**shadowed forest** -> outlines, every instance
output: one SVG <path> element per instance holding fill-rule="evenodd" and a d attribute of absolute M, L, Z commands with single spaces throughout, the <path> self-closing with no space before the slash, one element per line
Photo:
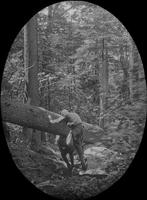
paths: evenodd
<path fill-rule="evenodd" d="M 38 188 L 48 194 L 63 199 L 83 199 L 97 195 L 108 188 L 125 173 L 136 153 L 140 145 L 144 129 L 146 117 L 146 85 L 143 65 L 137 48 L 132 38 L 120 21 L 107 11 L 100 7 L 83 1 L 66 1 L 49 6 L 37 13 L 19 32 L 12 45 L 5 64 L 1 86 L 1 103 L 3 124 L 6 140 L 13 159 L 19 170 Z M 31 106 L 28 108 L 40 107 L 44 108 L 57 117 L 61 110 L 65 109 L 76 112 L 81 118 L 86 128 L 85 136 L 84 153 L 88 160 L 88 169 L 85 173 L 81 171 L 77 155 L 75 155 L 75 160 L 77 167 L 71 176 L 68 175 L 67 168 L 61 157 L 59 149 L 56 143 L 56 131 L 43 125 L 41 119 L 35 122 L 36 118 L 31 115 L 27 114 L 27 106 Z M 2 104 L 6 100 L 13 102 L 18 102 L 11 107 L 12 115 L 8 114 L 10 111 L 8 104 Z M 39 119 L 43 114 L 35 108 Z M 59 132 L 65 132 L 59 126 Z M 28 122 L 24 116 L 30 117 Z M 21 112 L 16 112 L 18 108 Z M 17 117 L 13 116 L 13 111 Z"/>

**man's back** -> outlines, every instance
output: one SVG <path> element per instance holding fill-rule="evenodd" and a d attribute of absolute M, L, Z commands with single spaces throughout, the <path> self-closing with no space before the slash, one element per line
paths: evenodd
<path fill-rule="evenodd" d="M 65 117 L 67 118 L 70 123 L 71 121 L 73 125 L 77 125 L 82 123 L 82 121 L 79 115 L 73 112 L 68 113 Z"/>

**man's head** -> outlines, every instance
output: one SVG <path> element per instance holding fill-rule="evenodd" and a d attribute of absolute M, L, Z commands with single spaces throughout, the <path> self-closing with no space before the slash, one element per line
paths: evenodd
<path fill-rule="evenodd" d="M 63 116 L 67 116 L 69 113 L 69 111 L 65 109 L 64 108 L 61 112 L 62 117 Z"/>

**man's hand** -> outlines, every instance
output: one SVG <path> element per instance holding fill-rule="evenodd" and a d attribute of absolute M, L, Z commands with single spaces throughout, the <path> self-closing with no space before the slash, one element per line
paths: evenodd
<path fill-rule="evenodd" d="M 58 143 L 58 141 L 60 137 L 59 135 L 56 135 L 55 142 L 56 146 Z"/>
<path fill-rule="evenodd" d="M 52 119 L 50 115 L 49 114 L 48 117 L 51 123 Z"/>
<path fill-rule="evenodd" d="M 69 127 L 73 125 L 73 122 L 69 122 L 68 121 L 67 126 L 69 126 Z"/>
<path fill-rule="evenodd" d="M 63 115 L 62 117 L 61 115 L 59 118 L 52 120 L 51 116 L 49 114 L 48 116 L 50 123 L 54 123 L 52 124 L 57 123 L 58 123 L 64 119 Z"/>

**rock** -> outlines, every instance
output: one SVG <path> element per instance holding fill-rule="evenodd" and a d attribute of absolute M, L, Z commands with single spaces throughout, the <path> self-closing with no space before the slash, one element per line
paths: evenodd
<path fill-rule="evenodd" d="M 84 151 L 84 155 L 87 159 L 88 169 L 85 171 L 79 171 L 79 175 L 89 174 L 90 175 L 107 175 L 107 172 L 106 174 L 105 169 L 108 165 L 109 164 L 116 159 L 119 159 L 118 153 L 103 146 L 100 146 L 100 144 L 96 144 L 94 145 L 88 146 Z"/>
<path fill-rule="evenodd" d="M 107 175 L 107 173 L 105 171 L 98 168 L 94 168 L 96 169 L 90 169 L 85 171 L 81 171 L 80 170 L 79 175 Z"/>

